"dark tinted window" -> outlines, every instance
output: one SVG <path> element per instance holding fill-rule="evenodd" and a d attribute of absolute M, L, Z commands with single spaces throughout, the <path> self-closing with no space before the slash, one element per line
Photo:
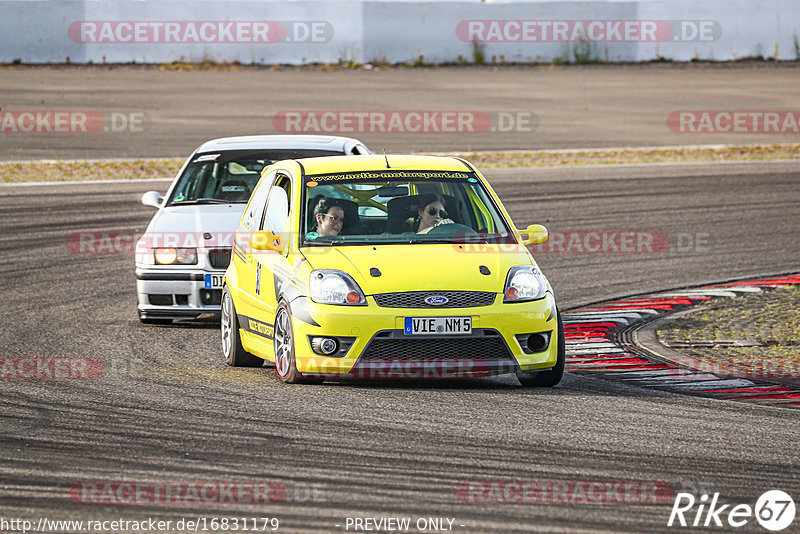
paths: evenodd
<path fill-rule="evenodd" d="M 343 155 L 337 151 L 302 149 L 281 149 L 279 150 L 257 150 L 210 152 L 196 155 L 193 160 L 184 170 L 177 185 L 168 201 L 168 205 L 175 205 L 191 203 L 209 203 L 223 202 L 246 203 L 259 179 L 263 168 L 277 161 L 288 159 L 298 159 L 310 157 Z"/>

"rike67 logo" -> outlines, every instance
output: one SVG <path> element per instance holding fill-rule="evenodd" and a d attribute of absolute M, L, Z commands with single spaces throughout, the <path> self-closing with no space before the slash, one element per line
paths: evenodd
<path fill-rule="evenodd" d="M 793 500 L 790 495 L 780 490 L 770 490 L 762 494 L 757 500 L 754 507 L 745 503 L 733 505 L 719 503 L 719 493 L 715 492 L 710 498 L 708 494 L 701 495 L 699 499 L 690 493 L 679 492 L 676 496 L 668 522 L 666 526 L 695 527 L 710 527 L 739 528 L 745 526 L 754 518 L 765 529 L 776 532 L 784 530 L 791 525 L 795 517 L 796 508 Z"/>

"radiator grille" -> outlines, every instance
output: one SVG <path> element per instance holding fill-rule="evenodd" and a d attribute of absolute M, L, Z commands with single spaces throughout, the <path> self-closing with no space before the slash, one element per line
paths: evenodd
<path fill-rule="evenodd" d="M 422 338 L 377 337 L 371 340 L 368 346 L 362 354 L 359 361 L 364 362 L 421 361 L 457 361 L 461 360 L 482 361 L 504 361 L 511 360 L 512 356 L 502 338 L 498 333 L 481 337 Z"/>
<path fill-rule="evenodd" d="M 460 291 L 420 291 L 416 292 L 404 292 L 377 294 L 373 296 L 380 307 L 400 308 L 465 308 L 491 305 L 494 301 L 496 294 L 492 292 Z M 444 296 L 449 300 L 443 305 L 434 305 L 426 303 L 425 299 L 431 296 Z"/>
<path fill-rule="evenodd" d="M 231 254 L 231 248 L 218 248 L 216 249 L 210 249 L 208 253 L 209 259 L 212 267 L 219 269 L 227 269 L 230 262 Z"/>

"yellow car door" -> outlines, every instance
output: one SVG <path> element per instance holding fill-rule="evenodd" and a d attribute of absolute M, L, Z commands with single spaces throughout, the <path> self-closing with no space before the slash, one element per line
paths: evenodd
<path fill-rule="evenodd" d="M 258 231 L 262 222 L 271 187 L 275 180 L 275 172 L 270 172 L 263 176 L 252 194 L 239 227 L 236 233 L 236 240 L 233 252 L 232 260 L 236 268 L 237 280 L 232 285 L 240 329 L 242 330 L 242 340 L 244 345 L 250 345 L 250 342 L 263 343 L 263 336 L 259 335 L 258 328 L 248 320 L 260 314 L 262 309 L 259 297 L 259 275 L 260 267 L 258 259 L 262 253 L 252 248 L 250 241 L 254 232 Z M 261 354 L 262 350 L 255 349 L 250 352 Z"/>

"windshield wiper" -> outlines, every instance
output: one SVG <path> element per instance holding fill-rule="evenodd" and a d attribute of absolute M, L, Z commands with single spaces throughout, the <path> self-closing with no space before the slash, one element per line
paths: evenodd
<path fill-rule="evenodd" d="M 441 239 L 419 238 L 408 238 L 401 241 L 401 242 L 410 244 L 429 243 L 436 243 L 440 244 L 444 243 L 445 244 L 453 242 L 451 239 Z"/>
<path fill-rule="evenodd" d="M 305 246 L 334 246 L 345 243 L 345 239 L 336 239 L 329 241 L 320 241 L 304 239 L 302 244 Z"/>
<path fill-rule="evenodd" d="M 243 203 L 247 200 L 235 200 L 237 201 L 205 197 L 194 201 L 199 204 L 214 203 L 224 204 L 235 203 Z"/>
<path fill-rule="evenodd" d="M 247 201 L 239 200 L 235 201 L 218 199 L 214 198 L 200 198 L 195 200 L 181 201 L 173 201 L 172 204 L 179 205 L 209 204 L 227 204 L 244 203 Z"/>

